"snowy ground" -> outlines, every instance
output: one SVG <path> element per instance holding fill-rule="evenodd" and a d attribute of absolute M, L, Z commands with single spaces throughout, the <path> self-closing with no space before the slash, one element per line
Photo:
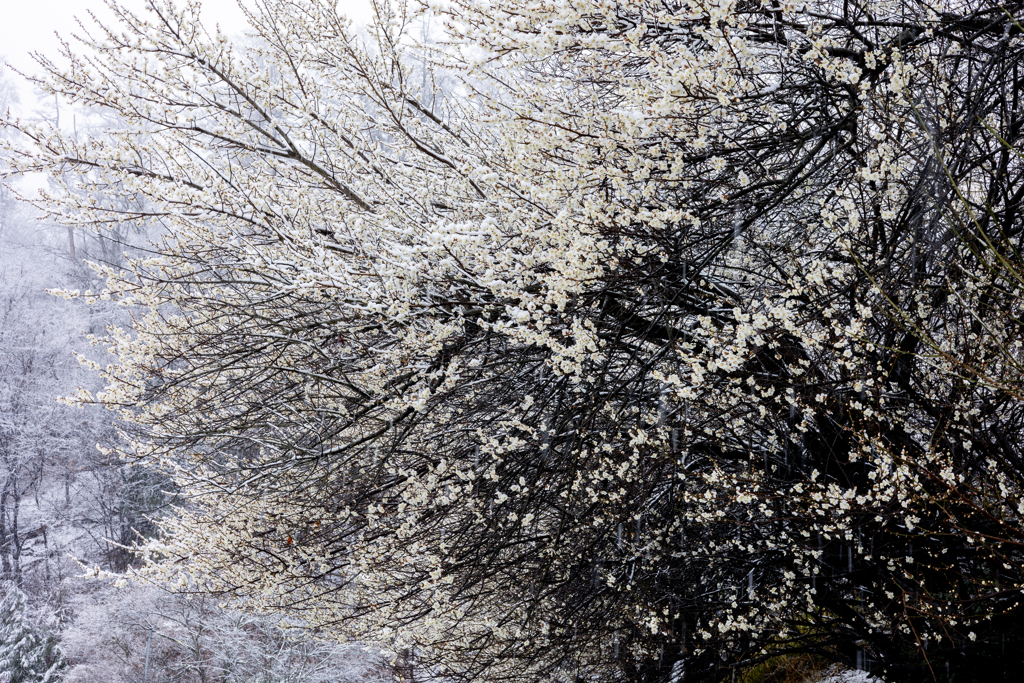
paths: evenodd
<path fill-rule="evenodd" d="M 838 667 L 832 667 L 821 676 L 808 683 L 882 683 L 882 679 L 872 676 L 867 672 L 848 669 L 841 669 Z"/>

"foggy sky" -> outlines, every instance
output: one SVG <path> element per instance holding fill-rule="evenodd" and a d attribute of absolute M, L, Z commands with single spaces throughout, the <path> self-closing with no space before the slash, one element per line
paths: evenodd
<path fill-rule="evenodd" d="M 82 31 L 74 19 L 78 15 L 88 27 L 87 13 L 91 11 L 101 18 L 110 16 L 103 0 L 0 0 L 0 56 L 13 67 L 24 72 L 33 72 L 36 66 L 27 53 L 36 51 L 55 56 L 60 46 L 55 31 L 65 38 Z M 205 24 L 211 27 L 216 23 L 228 34 L 240 32 L 246 28 L 244 17 L 235 0 L 205 0 L 202 4 L 202 14 Z M 341 0 L 339 4 L 343 13 L 358 22 L 365 22 L 369 14 L 369 0 Z M 129 8 L 141 9 L 144 4 L 143 0 L 123 0 Z"/>

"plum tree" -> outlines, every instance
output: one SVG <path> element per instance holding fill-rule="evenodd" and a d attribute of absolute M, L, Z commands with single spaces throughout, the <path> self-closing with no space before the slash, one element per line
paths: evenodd
<path fill-rule="evenodd" d="M 375 3 L 377 18 L 362 34 L 322 0 L 265 0 L 248 16 L 255 37 L 244 50 L 200 26 L 197 6 L 151 0 L 144 18 L 112 2 L 121 25 L 101 29 L 62 67 L 40 56 L 47 92 L 118 114 L 126 127 L 86 139 L 13 121 L 29 142 L 7 147 L 18 171 L 48 171 L 64 186 L 36 200 L 52 216 L 73 225 L 153 221 L 167 234 L 151 256 L 106 272 L 106 296 L 142 310 L 131 329 L 112 329 L 106 341 L 116 355 L 104 393 L 79 397 L 115 408 L 129 425 L 130 456 L 173 477 L 191 502 L 162 523 L 165 536 L 143 547 L 154 571 L 188 590 L 229 594 L 404 653 L 432 674 L 459 680 L 573 679 L 706 680 L 788 653 L 811 653 L 912 681 L 923 676 L 1005 678 L 1021 633 L 1021 295 L 1020 32 L 1017 3 L 654 1 L 503 2 Z M 444 36 L 421 42 L 416 21 L 430 15 L 444 24 Z M 438 93 L 418 66 L 455 84 Z"/>

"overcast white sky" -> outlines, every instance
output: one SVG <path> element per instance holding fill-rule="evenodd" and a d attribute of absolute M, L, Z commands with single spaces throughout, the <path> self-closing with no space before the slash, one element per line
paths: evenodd
<path fill-rule="evenodd" d="M 79 28 L 74 19 L 77 15 L 88 25 L 87 17 L 90 10 L 102 17 L 107 15 L 105 4 L 102 0 L 0 0 L 0 57 L 20 71 L 33 71 L 35 66 L 27 54 L 32 50 L 54 55 L 60 45 L 54 32 L 68 38 Z M 202 5 L 203 24 L 211 26 L 216 22 L 229 34 L 245 31 L 246 24 L 236 0 L 203 0 Z M 340 0 L 339 5 L 342 12 L 357 22 L 364 22 L 368 17 L 369 0 Z M 144 5 L 144 0 L 122 0 L 128 7 L 139 9 Z"/>

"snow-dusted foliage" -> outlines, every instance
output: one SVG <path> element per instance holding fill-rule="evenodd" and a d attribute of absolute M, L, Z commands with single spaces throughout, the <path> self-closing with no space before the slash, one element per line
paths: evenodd
<path fill-rule="evenodd" d="M 381 655 L 354 644 L 341 644 L 310 638 L 302 631 L 288 631 L 274 616 L 258 617 L 227 609 L 208 596 L 178 596 L 150 587 L 134 586 L 118 589 L 107 588 L 78 597 L 75 618 L 62 635 L 62 645 L 70 665 L 63 680 L 69 683 L 201 683 L 212 681 L 228 683 L 382 683 L 392 680 L 391 672 Z"/>
<path fill-rule="evenodd" d="M 48 171 L 57 183 L 35 203 L 69 226 L 152 220 L 168 232 L 153 254 L 104 271 L 107 288 L 83 296 L 141 308 L 133 324 L 102 339 L 116 354 L 104 392 L 79 396 L 116 409 L 129 426 L 127 455 L 175 479 L 189 500 L 145 549 L 151 571 L 190 591 L 234 594 L 256 609 L 283 610 L 309 626 L 391 647 L 432 675 L 475 680 L 721 678 L 723 667 L 739 668 L 788 652 L 811 652 L 896 675 L 981 671 L 976 662 L 999 661 L 1000 634 L 1020 640 L 1024 474 L 1022 460 L 1020 203 L 1019 3 L 892 0 L 836 2 L 453 0 L 417 8 L 445 25 L 445 37 L 420 46 L 413 7 L 378 2 L 378 19 L 361 39 L 326 0 L 265 0 L 249 19 L 258 38 L 244 52 L 200 26 L 197 6 L 152 0 L 144 17 L 112 4 L 122 23 L 98 29 L 66 67 L 42 59 L 49 93 L 114 112 L 126 125 L 103 136 L 73 137 L 51 127 L 13 123 L 29 143 L 8 146 L 17 171 Z M 454 85 L 444 95 L 427 91 L 426 61 Z"/>
<path fill-rule="evenodd" d="M 115 436 L 109 413 L 92 407 L 82 410 L 59 403 L 57 399 L 77 385 L 92 388 L 103 385 L 74 359 L 73 350 L 85 350 L 92 358 L 102 358 L 105 352 L 91 349 L 82 334 L 102 332 L 113 320 L 129 320 L 126 312 L 113 304 L 89 308 L 48 295 L 47 288 L 89 286 L 93 276 L 76 258 L 101 258 L 110 251 L 114 236 L 77 236 L 69 229 L 35 221 L 31 212 L 14 200 L 11 188 L 0 189 L 0 580 L 13 582 L 27 593 L 33 610 L 46 602 L 61 621 L 68 591 L 73 589 L 65 580 L 81 572 L 71 557 L 120 571 L 132 560 L 131 554 L 107 541 L 129 545 L 152 528 L 145 516 L 163 503 L 168 482 L 149 471 L 130 468 L 116 458 L 98 453 L 96 443 L 109 443 Z M 0 92 L 5 81 L 0 73 Z"/>
<path fill-rule="evenodd" d="M 4 587 L 4 596 L 0 603 L 0 679 L 7 683 L 47 683 L 58 680 L 66 664 L 56 638 L 53 634 L 43 632 L 28 620 L 26 613 L 26 602 L 24 593 L 16 587 L 8 585 Z"/>

